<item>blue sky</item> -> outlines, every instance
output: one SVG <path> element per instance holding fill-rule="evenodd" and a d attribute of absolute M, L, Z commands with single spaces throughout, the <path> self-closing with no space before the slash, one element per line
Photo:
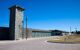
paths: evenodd
<path fill-rule="evenodd" d="M 15 1 L 9 0 L 0 0 L 0 27 L 9 27 L 9 19 L 10 15 L 9 17 L 10 12 L 9 12 L 8 8 L 14 5 L 19 5 L 25 8 L 26 10 L 24 12 L 24 22 L 25 20 L 26 15 L 28 19 L 28 28 L 40 29 L 44 29 L 49 30 L 50 28 L 50 30 L 54 29 L 52 30 L 56 29 L 68 31 L 70 30 L 70 25 L 72 29 L 72 31 L 74 31 L 76 27 L 78 31 L 79 29 L 80 31 L 80 0 L 13 0 Z M 25 27 L 25 24 L 24 25 Z"/>

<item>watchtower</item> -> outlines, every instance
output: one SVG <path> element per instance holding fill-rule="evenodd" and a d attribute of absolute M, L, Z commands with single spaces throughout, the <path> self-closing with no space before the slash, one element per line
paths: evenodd
<path fill-rule="evenodd" d="M 9 37 L 11 40 L 15 40 L 23 38 L 23 14 L 24 8 L 23 8 L 19 6 L 15 5 L 16 6 L 13 6 L 9 8 L 10 10 L 10 25 L 9 23 L 10 30 L 9 28 L 10 33 Z"/>

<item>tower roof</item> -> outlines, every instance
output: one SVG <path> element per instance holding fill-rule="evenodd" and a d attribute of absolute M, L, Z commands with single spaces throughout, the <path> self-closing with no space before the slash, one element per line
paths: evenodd
<path fill-rule="evenodd" d="M 15 9 L 16 8 L 21 10 L 24 11 L 25 9 L 17 5 L 15 5 L 9 8 L 10 9 Z"/>

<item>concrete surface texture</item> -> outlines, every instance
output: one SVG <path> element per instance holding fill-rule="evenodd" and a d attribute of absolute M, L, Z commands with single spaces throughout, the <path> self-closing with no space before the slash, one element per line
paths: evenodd
<path fill-rule="evenodd" d="M 80 50 L 80 44 L 79 43 L 71 44 L 57 43 L 51 43 L 45 42 L 50 39 L 52 38 L 33 38 L 31 39 L 26 40 L 12 41 L 7 41 L 6 43 L 6 41 L 3 43 L 0 42 L 0 50 Z M 53 38 L 55 38 L 54 36 Z M 3 42 L 3 41 L 2 40 L 2 42 Z"/>

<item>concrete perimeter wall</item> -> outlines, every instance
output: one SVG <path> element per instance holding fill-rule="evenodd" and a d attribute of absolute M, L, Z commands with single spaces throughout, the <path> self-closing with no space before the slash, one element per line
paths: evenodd
<path fill-rule="evenodd" d="M 9 28 L 7 27 L 0 27 L 0 40 L 9 40 Z"/>

